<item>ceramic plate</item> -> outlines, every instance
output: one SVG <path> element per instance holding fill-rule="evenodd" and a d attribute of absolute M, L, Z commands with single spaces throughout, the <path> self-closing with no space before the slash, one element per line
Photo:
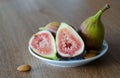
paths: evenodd
<path fill-rule="evenodd" d="M 99 51 L 99 54 L 96 56 L 91 58 L 85 59 L 80 58 L 76 58 L 64 60 L 63 59 L 61 60 L 53 60 L 44 58 L 40 56 L 33 52 L 29 46 L 28 47 L 29 52 L 34 56 L 40 60 L 42 60 L 42 61 L 47 63 L 51 65 L 62 67 L 74 67 L 84 65 L 97 59 L 104 55 L 107 51 L 108 49 L 108 45 L 106 41 L 104 40 L 102 47 Z"/>

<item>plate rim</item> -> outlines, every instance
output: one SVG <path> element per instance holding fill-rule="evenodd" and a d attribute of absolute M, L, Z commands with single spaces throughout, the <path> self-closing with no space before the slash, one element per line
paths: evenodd
<path fill-rule="evenodd" d="M 99 58 L 105 54 L 106 54 L 106 53 L 108 49 L 108 44 L 104 39 L 103 44 L 103 46 L 104 44 L 106 48 L 102 50 L 103 51 L 99 54 L 97 56 L 85 59 L 71 60 L 67 61 L 63 60 L 61 61 L 57 60 L 53 60 L 45 58 L 42 57 L 36 54 L 31 50 L 30 45 L 28 47 L 29 52 L 35 57 L 43 61 L 51 62 L 58 63 L 75 63 L 80 62 L 91 61 Z"/>

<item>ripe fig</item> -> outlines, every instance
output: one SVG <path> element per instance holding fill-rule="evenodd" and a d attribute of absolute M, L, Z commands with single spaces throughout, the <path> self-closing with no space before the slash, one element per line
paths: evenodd
<path fill-rule="evenodd" d="M 46 25 L 47 26 L 41 27 L 40 26 L 39 30 L 46 30 L 50 31 L 55 37 L 58 27 L 60 26 L 60 22 L 54 21 L 56 22 L 51 22 Z"/>
<path fill-rule="evenodd" d="M 69 25 L 63 22 L 62 22 L 60 26 L 57 31 L 56 36 L 56 42 L 58 54 L 63 57 L 74 57 L 79 55 L 83 53 L 84 51 L 84 43 L 82 39 L 74 29 Z"/>
<path fill-rule="evenodd" d="M 56 52 L 57 54 L 56 47 L 55 40 L 52 34 L 50 34 L 52 33 L 46 30 L 42 31 L 40 31 L 32 36 L 29 42 L 30 47 L 32 50 L 33 51 L 37 54 L 41 56 L 47 58 L 56 60 L 55 59 L 57 60 Z"/>
<path fill-rule="evenodd" d="M 102 45 L 104 38 L 104 26 L 102 22 L 101 21 L 101 16 L 104 12 L 105 11 L 111 7 L 107 4 L 106 4 L 104 8 L 100 10 L 93 16 L 91 16 L 84 21 L 80 26 L 78 30 L 78 32 L 81 36 L 83 39 L 84 40 L 86 49 L 91 50 L 97 50 L 101 48 L 102 46 Z"/>

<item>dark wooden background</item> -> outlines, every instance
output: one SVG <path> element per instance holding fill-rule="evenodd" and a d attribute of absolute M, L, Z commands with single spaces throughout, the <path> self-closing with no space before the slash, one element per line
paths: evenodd
<path fill-rule="evenodd" d="M 0 0 L 0 78 L 120 78 L 120 4 L 120 0 Z M 105 39 L 108 43 L 109 45 L 109 49 L 107 53 L 101 58 L 95 61 L 83 66 L 72 68 L 63 68 L 51 66 L 46 64 L 32 56 L 29 52 L 27 48 L 28 46 L 28 42 L 31 35 L 37 32 L 39 27 L 43 26 L 52 21 L 58 21 L 62 22 L 63 21 L 74 26 L 76 28 L 88 17 L 95 14 L 99 9 L 103 7 L 108 2 L 111 6 L 111 8 L 103 14 L 102 19 L 103 22 L 105 26 Z M 29 72 L 20 72 L 16 70 L 17 66 L 18 66 L 22 64 L 28 64 L 32 66 L 32 70 Z"/>

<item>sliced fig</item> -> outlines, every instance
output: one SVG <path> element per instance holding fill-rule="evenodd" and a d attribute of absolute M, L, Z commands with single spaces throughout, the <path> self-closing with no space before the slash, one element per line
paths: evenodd
<path fill-rule="evenodd" d="M 63 57 L 74 57 L 79 55 L 83 53 L 84 49 L 84 43 L 82 39 L 74 29 L 69 25 L 63 22 L 62 22 L 59 28 L 58 29 L 57 33 L 56 34 L 56 42 L 58 54 Z"/>
<path fill-rule="evenodd" d="M 45 30 L 43 31 L 39 31 L 38 33 L 34 34 L 30 40 L 29 44 L 31 49 L 37 54 L 43 57 L 53 59 L 57 59 L 56 54 L 57 53 L 56 48 L 55 41 L 53 36 L 49 31 Z"/>

